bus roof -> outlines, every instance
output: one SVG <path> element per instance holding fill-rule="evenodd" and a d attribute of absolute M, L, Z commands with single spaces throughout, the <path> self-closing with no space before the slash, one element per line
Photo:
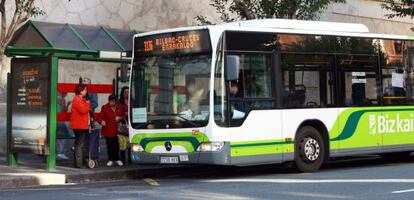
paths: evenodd
<path fill-rule="evenodd" d="M 205 29 L 209 29 L 214 32 L 217 31 L 221 33 L 223 31 L 238 31 L 261 32 L 277 33 L 298 34 L 328 35 L 340 36 L 359 37 L 389 39 L 414 40 L 414 36 L 387 34 L 370 33 L 367 27 L 363 24 L 331 22 L 311 21 L 283 19 L 258 19 L 256 20 L 249 20 L 226 23 L 215 25 L 186 27 L 160 30 L 142 33 L 135 35 L 136 37 L 173 32 L 186 31 Z"/>
<path fill-rule="evenodd" d="M 241 21 L 228 23 L 225 25 L 234 26 L 246 27 L 263 28 L 267 28 L 288 29 L 303 30 L 326 31 L 344 32 L 348 32 L 369 33 L 369 29 L 363 24 L 347 23 L 312 21 L 298 20 L 278 19 L 258 19 L 254 20 Z"/>

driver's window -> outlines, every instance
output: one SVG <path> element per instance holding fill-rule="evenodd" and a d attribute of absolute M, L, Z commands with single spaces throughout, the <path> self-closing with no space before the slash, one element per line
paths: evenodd
<path fill-rule="evenodd" d="M 271 88 L 272 82 L 271 77 L 272 71 L 270 65 L 270 56 L 262 55 L 256 55 L 253 54 L 249 55 L 241 55 L 241 75 L 240 79 L 243 86 L 242 94 L 246 98 L 268 98 L 272 97 L 272 92 Z"/>
<path fill-rule="evenodd" d="M 239 78 L 240 79 L 228 82 L 229 92 L 229 100 L 231 107 L 231 126 L 238 126 L 242 124 L 245 119 L 251 110 L 270 109 L 274 108 L 273 82 L 272 77 L 273 71 L 271 67 L 271 58 L 270 54 L 241 53 L 243 54 L 239 54 L 240 60 L 240 67 Z"/>

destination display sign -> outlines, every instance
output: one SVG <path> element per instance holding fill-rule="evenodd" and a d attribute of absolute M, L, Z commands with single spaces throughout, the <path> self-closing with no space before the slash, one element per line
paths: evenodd
<path fill-rule="evenodd" d="M 12 60 L 11 71 L 11 135 L 10 139 L 11 149 L 14 152 L 23 152 L 41 154 L 47 154 L 48 123 L 49 103 L 50 79 L 49 73 L 50 69 L 49 58 L 34 59 L 34 58 L 16 58 Z"/>
<path fill-rule="evenodd" d="M 140 37 L 135 38 L 135 48 L 136 56 L 149 56 L 154 55 L 177 54 L 204 53 L 211 52 L 211 44 L 209 37 L 208 30 L 195 30 L 197 31 L 176 32 Z"/>

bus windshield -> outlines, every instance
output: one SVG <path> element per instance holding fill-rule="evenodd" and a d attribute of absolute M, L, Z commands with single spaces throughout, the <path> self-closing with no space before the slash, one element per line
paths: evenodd
<path fill-rule="evenodd" d="M 131 86 L 130 95 L 130 109 L 131 117 L 130 121 L 133 128 L 148 129 L 180 128 L 197 127 L 206 126 L 208 122 L 209 110 L 209 94 L 211 59 L 212 52 L 208 29 L 201 30 L 196 30 L 164 33 L 134 38 L 134 58 L 132 68 Z"/>
<path fill-rule="evenodd" d="M 131 96 L 131 108 L 132 118 L 131 123 L 134 128 L 141 128 L 145 129 L 198 127 L 207 125 L 209 113 L 209 89 L 211 54 L 203 55 L 186 55 L 182 56 L 172 55 L 155 56 L 136 59 L 132 69 Z"/>

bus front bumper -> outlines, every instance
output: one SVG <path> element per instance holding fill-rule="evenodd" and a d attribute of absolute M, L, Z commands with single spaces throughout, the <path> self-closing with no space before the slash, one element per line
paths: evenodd
<path fill-rule="evenodd" d="M 230 143 L 226 142 L 223 147 L 218 151 L 214 151 L 202 152 L 196 151 L 191 153 L 163 154 L 159 154 L 143 152 L 131 152 L 131 159 L 133 163 L 140 164 L 201 164 L 224 165 L 231 165 L 230 152 Z"/>

